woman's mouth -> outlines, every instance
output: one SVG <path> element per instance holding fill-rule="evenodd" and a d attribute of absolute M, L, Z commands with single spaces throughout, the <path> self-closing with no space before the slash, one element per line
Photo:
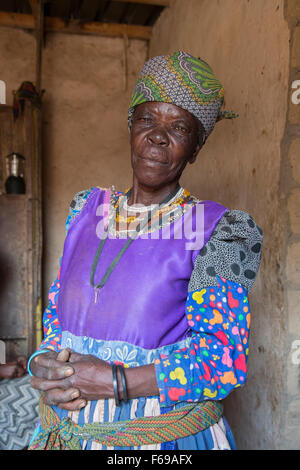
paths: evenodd
<path fill-rule="evenodd" d="M 160 165 L 162 166 L 166 166 L 168 163 L 168 161 L 156 155 L 137 155 L 138 158 L 144 161 L 147 165 L 152 166 Z"/>

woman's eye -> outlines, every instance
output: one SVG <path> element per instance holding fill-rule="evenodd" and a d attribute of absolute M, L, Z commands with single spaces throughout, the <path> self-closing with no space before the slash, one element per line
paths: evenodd
<path fill-rule="evenodd" d="M 140 122 L 147 123 L 151 121 L 151 118 L 149 117 L 139 117 L 137 120 Z"/>
<path fill-rule="evenodd" d="M 176 125 L 175 128 L 176 131 L 182 133 L 182 134 L 186 134 L 188 133 L 188 129 L 185 127 L 180 125 Z"/>

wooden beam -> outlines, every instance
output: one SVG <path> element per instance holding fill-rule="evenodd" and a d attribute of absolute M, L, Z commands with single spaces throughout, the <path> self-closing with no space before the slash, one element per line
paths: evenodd
<path fill-rule="evenodd" d="M 36 84 L 35 82 L 37 92 L 40 93 L 41 89 L 42 65 L 42 52 L 44 40 L 44 0 L 30 0 L 30 4 L 32 9 L 32 11 L 34 18 L 35 29 L 36 41 Z"/>
<path fill-rule="evenodd" d="M 20 14 L 8 12 L 1 11 L 0 14 L 0 26 L 14 27 L 17 28 L 28 29 L 32 30 L 35 29 L 35 23 L 33 15 L 25 14 Z"/>
<path fill-rule="evenodd" d="M 44 30 L 47 32 L 56 32 L 76 34 L 85 34 L 114 37 L 124 37 L 149 40 L 151 38 L 152 28 L 148 26 L 130 25 L 113 23 L 89 22 L 81 23 L 80 20 L 71 20 L 67 22 L 60 18 L 44 17 Z M 33 15 L 21 14 L 6 12 L 0 12 L 0 26 L 4 26 L 23 29 L 34 30 L 35 28 L 35 23 Z"/>
<path fill-rule="evenodd" d="M 47 31 L 67 33 L 78 34 L 87 34 L 104 36 L 115 37 L 122 37 L 126 36 L 130 38 L 144 39 L 148 40 L 151 38 L 152 28 L 147 26 L 132 25 L 112 23 L 94 22 L 89 22 L 81 23 L 80 20 L 71 20 L 67 23 L 59 18 L 55 18 L 45 17 L 45 30 Z"/>
<path fill-rule="evenodd" d="M 149 5 L 158 6 L 169 7 L 171 2 L 171 0 L 112 0 L 113 2 L 117 1 L 122 2 L 133 3 Z"/>

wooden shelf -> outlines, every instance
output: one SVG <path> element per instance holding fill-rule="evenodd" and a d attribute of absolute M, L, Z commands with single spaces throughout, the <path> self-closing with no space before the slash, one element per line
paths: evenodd
<path fill-rule="evenodd" d="M 0 172 L 0 274 L 1 278 L 0 293 L 0 340 L 4 340 L 6 347 L 6 361 L 12 360 L 19 355 L 30 356 L 38 344 L 37 332 L 41 338 L 41 262 L 42 240 L 41 201 L 41 186 L 40 111 L 29 102 L 25 102 L 24 113 L 14 120 L 11 106 L 0 105 L 0 155 L 1 159 Z M 13 152 L 21 153 L 25 158 L 25 172 L 26 194 L 9 194 L 5 193 L 6 167 L 5 157 Z"/>

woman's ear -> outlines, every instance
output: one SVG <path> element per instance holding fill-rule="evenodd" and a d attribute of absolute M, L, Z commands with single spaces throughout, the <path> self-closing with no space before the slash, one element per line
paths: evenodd
<path fill-rule="evenodd" d="M 194 163 L 197 157 L 197 156 L 203 145 L 202 138 L 202 136 L 200 136 L 201 142 L 198 141 L 198 142 L 195 147 L 194 151 L 189 161 L 190 164 Z"/>
<path fill-rule="evenodd" d="M 197 125 L 198 123 L 198 130 L 197 143 L 196 145 L 193 153 L 192 156 L 189 161 L 190 164 L 194 163 L 196 159 L 199 152 L 203 146 L 205 141 L 205 131 L 202 124 L 198 120 Z"/>

